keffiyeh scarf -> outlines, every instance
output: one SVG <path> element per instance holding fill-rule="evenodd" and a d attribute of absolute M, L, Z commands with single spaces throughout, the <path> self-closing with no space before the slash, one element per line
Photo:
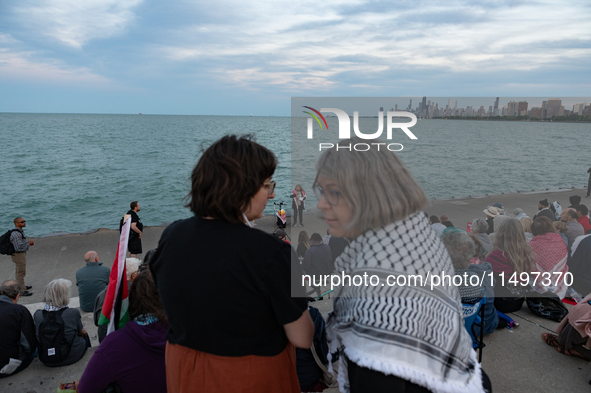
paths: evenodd
<path fill-rule="evenodd" d="M 561 237 L 558 233 L 546 233 L 534 237 L 529 244 L 531 246 L 535 256 L 534 262 L 538 272 L 544 273 L 547 272 L 551 274 L 550 280 L 544 280 L 542 276 L 538 277 L 533 288 L 536 292 L 543 293 L 548 291 L 557 295 L 560 299 L 564 298 L 568 288 L 564 281 L 565 275 L 568 272 L 567 259 L 568 254 L 567 249 Z M 560 276 L 552 274 L 560 272 Z"/>
<path fill-rule="evenodd" d="M 430 226 L 426 215 L 420 212 L 378 230 L 369 230 L 351 242 L 335 263 L 337 273 L 351 275 L 368 273 L 379 277 L 379 285 L 345 285 L 337 288 L 333 312 L 328 316 L 327 331 L 332 354 L 337 350 L 344 352 L 339 364 L 339 383 L 341 392 L 349 392 L 346 358 L 361 366 L 410 381 L 434 392 L 456 393 L 460 392 L 483 392 L 480 367 L 472 347 L 472 342 L 464 327 L 460 297 L 457 289 L 452 285 L 436 287 L 431 291 L 430 286 L 389 286 L 386 280 L 389 275 L 438 275 L 442 273 L 453 275 L 454 271 L 448 253 Z"/>

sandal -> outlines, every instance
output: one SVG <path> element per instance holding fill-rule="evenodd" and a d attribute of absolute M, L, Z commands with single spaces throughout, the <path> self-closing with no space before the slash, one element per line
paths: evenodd
<path fill-rule="evenodd" d="M 545 343 L 553 347 L 560 347 L 559 343 L 557 339 L 557 335 L 552 334 L 548 333 L 542 333 L 541 336 Z"/>
<path fill-rule="evenodd" d="M 585 357 L 579 353 L 572 349 L 570 350 L 565 350 L 564 348 L 558 347 L 557 350 L 558 352 L 568 356 L 579 358 L 588 362 L 591 361 L 591 359 L 589 359 Z"/>

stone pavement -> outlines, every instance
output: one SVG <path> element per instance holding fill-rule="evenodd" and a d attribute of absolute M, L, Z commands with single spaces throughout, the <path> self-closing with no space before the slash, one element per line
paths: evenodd
<path fill-rule="evenodd" d="M 541 340 L 541 333 L 554 331 L 558 323 L 534 316 L 525 305 L 520 311 L 511 315 L 521 326 L 513 330 L 503 329 L 485 337 L 486 347 L 483 354 L 482 366 L 491 379 L 494 392 L 535 392 L 548 393 L 561 391 L 582 392 L 590 391 L 591 367 L 587 362 L 560 354 Z M 35 238 L 36 245 L 27 253 L 27 270 L 26 283 L 33 286 L 33 296 L 24 298 L 20 303 L 30 308 L 32 312 L 41 306 L 43 299 L 43 289 L 48 282 L 56 278 L 66 278 L 73 282 L 71 306 L 77 306 L 78 296 L 75 280 L 75 272 L 84 265 L 83 256 L 89 250 L 97 251 L 105 266 L 111 267 L 118 242 L 118 231 L 102 229 L 89 233 Z M 455 226 L 465 229 L 466 223 L 484 215 L 481 210 L 496 202 L 502 202 L 508 214 L 518 206 L 532 218 L 536 211 L 538 199 L 558 200 L 564 208 L 568 206 L 568 196 L 576 194 L 584 197 L 586 190 L 567 189 L 494 196 L 434 201 L 424 210 L 429 214 L 447 214 Z M 0 393 L 55 392 L 60 382 L 69 382 L 79 379 L 95 348 L 90 348 L 80 361 L 71 366 L 56 368 L 45 367 L 37 359 L 25 370 L 19 374 L 0 380 Z M 294 246 L 297 246 L 297 238 L 301 230 L 306 230 L 310 236 L 314 232 L 326 234 L 326 225 L 319 212 L 311 208 L 304 218 L 304 227 L 286 228 Z M 144 230 L 143 245 L 144 252 L 156 246 L 164 227 L 149 227 Z M 0 255 L 0 282 L 14 277 L 14 265 L 8 256 Z M 84 326 L 90 335 L 93 346 L 98 345 L 96 328 L 92 322 L 92 313 L 81 312 Z M 275 230 L 275 217 L 265 217 L 257 221 L 257 228 L 269 232 Z M 312 303 L 325 317 L 332 308 L 332 299 L 326 299 Z M 334 393 L 339 389 L 331 389 L 324 392 Z M 591 199 L 583 199 L 583 203 L 588 202 L 591 206 Z"/>

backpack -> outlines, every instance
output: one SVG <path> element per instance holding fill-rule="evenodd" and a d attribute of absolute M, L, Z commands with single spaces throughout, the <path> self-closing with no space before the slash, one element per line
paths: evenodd
<path fill-rule="evenodd" d="M 12 232 L 17 231 L 17 229 L 11 229 L 1 236 L 0 237 L 0 254 L 9 255 L 11 255 L 16 252 L 14 246 L 10 240 L 10 239 Z"/>
<path fill-rule="evenodd" d="M 74 340 L 76 337 L 75 335 L 69 343 L 65 341 L 65 324 L 62 318 L 62 314 L 65 308 L 54 312 L 43 310 L 43 319 L 39 325 L 38 334 L 39 339 L 38 346 L 38 353 L 40 361 L 45 364 L 54 364 L 59 363 L 66 359 L 69 353 Z"/>

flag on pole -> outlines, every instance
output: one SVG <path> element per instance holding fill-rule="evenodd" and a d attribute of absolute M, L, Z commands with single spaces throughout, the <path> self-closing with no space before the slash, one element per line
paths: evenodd
<path fill-rule="evenodd" d="M 131 215 L 124 216 L 124 223 L 121 229 L 121 233 L 113 266 L 110 273 L 109 282 L 101 314 L 98 323 L 100 325 L 108 325 L 107 334 L 108 334 L 123 327 L 129 319 L 128 308 L 128 291 L 125 266 L 126 266 L 126 259 L 131 222 Z"/>

